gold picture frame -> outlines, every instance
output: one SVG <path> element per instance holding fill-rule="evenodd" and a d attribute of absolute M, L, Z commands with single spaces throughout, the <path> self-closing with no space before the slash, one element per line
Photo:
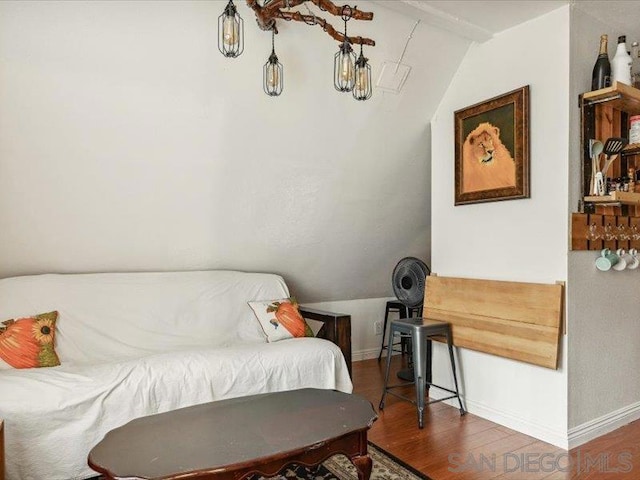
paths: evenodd
<path fill-rule="evenodd" d="M 465 108 L 455 112 L 455 205 L 526 198 L 530 198 L 529 121 L 529 85 Z"/>

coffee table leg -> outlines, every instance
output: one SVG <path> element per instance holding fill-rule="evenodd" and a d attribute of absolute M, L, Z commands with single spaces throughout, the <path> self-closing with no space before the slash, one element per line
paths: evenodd
<path fill-rule="evenodd" d="M 372 459 L 367 453 L 366 455 L 358 456 L 352 458 L 351 460 L 357 470 L 359 480 L 369 480 L 371 474 L 372 466 Z"/>

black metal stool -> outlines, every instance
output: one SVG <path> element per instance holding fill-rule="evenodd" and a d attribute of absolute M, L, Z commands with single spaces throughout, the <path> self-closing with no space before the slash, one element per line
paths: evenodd
<path fill-rule="evenodd" d="M 423 428 L 423 417 L 425 405 L 454 398 L 458 399 L 461 416 L 466 413 L 459 394 L 455 362 L 452 341 L 451 327 L 450 323 L 420 318 L 411 318 L 392 321 L 390 329 L 388 350 L 393 349 L 393 335 L 397 333 L 410 335 L 412 339 L 414 381 L 392 385 L 388 385 L 391 360 L 391 355 L 387 355 L 387 359 L 383 394 L 379 406 L 380 410 L 384 409 L 385 397 L 387 393 L 416 404 L 418 412 L 418 422 L 419 428 Z M 431 383 L 431 360 L 427 354 L 429 338 L 434 336 L 444 336 L 447 342 L 454 382 L 455 391 Z M 425 390 L 429 385 L 454 394 L 441 399 L 425 402 Z M 416 391 L 416 401 L 392 391 L 390 389 L 415 383 Z"/>
<path fill-rule="evenodd" d="M 381 347 L 378 359 L 380 361 L 384 350 L 389 348 L 389 355 L 394 351 L 404 354 L 405 353 L 409 353 L 408 348 L 408 335 L 401 335 L 401 339 L 400 343 L 392 343 L 392 347 L 390 349 L 385 343 L 385 338 L 387 327 L 388 317 L 390 312 L 397 312 L 400 319 L 409 318 L 413 317 L 414 315 L 418 317 L 422 315 L 422 306 L 414 307 L 408 307 L 402 303 L 396 300 L 397 301 L 387 301 L 386 304 L 384 322 L 382 331 L 383 331 Z M 392 348 L 398 345 L 402 346 L 400 350 L 396 350 Z"/>

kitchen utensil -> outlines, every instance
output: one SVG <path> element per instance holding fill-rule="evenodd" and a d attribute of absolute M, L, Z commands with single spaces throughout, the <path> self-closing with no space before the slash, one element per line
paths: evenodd
<path fill-rule="evenodd" d="M 596 177 L 599 170 L 600 172 L 599 157 L 602 152 L 604 148 L 604 144 L 598 140 L 594 139 L 589 139 L 589 154 L 592 161 L 591 175 L 590 182 L 589 195 L 598 195 L 599 190 L 598 190 Z"/>
<path fill-rule="evenodd" d="M 597 186 L 597 181 L 596 177 L 598 173 L 600 173 L 599 157 L 602 152 L 604 148 L 604 144 L 598 140 L 594 139 L 589 139 L 589 153 L 592 160 L 592 164 L 590 184 L 590 189 L 589 194 L 595 195 L 599 195 L 599 190 Z"/>
<path fill-rule="evenodd" d="M 596 172 L 595 187 L 595 191 L 596 189 L 595 195 L 601 196 L 605 195 L 606 191 L 603 175 L 601 171 Z"/>
<path fill-rule="evenodd" d="M 618 156 L 618 155 L 622 150 L 628 143 L 627 138 L 613 137 L 606 140 L 604 145 L 603 152 L 606 156 L 604 166 L 601 172 L 603 178 L 602 185 L 602 190 L 599 191 L 599 195 L 605 195 L 604 186 L 604 179 L 606 179 L 608 170 L 613 162 Z M 597 186 L 600 190 L 600 185 Z"/>

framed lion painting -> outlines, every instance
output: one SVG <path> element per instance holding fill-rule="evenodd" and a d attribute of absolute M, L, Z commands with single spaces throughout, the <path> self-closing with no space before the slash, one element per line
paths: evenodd
<path fill-rule="evenodd" d="M 455 205 L 513 199 L 529 198 L 529 85 L 455 112 Z"/>

